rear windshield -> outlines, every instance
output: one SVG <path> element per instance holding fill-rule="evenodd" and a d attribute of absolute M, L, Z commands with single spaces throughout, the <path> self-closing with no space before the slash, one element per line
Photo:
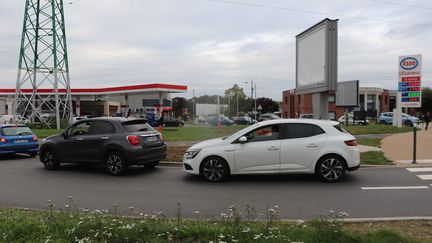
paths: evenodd
<path fill-rule="evenodd" d="M 27 135 L 31 135 L 33 134 L 29 127 L 22 126 L 19 126 L 15 127 L 4 127 L 1 129 L 4 136 L 14 136 Z"/>
<path fill-rule="evenodd" d="M 347 133 L 349 133 L 339 125 L 334 125 L 333 127 L 340 131 L 340 132 Z"/>
<path fill-rule="evenodd" d="M 123 127 L 129 132 L 133 132 L 152 131 L 156 131 L 144 120 L 131 120 L 133 121 L 129 121 L 122 123 Z"/>

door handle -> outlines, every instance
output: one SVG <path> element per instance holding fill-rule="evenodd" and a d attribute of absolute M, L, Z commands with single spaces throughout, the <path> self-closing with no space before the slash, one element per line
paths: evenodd
<path fill-rule="evenodd" d="M 110 138 L 106 136 L 104 136 L 100 138 L 103 140 L 108 140 Z"/>
<path fill-rule="evenodd" d="M 319 145 L 315 144 L 311 143 L 313 144 L 309 144 L 306 146 L 311 148 L 314 147 L 319 147 L 317 146 Z"/>
<path fill-rule="evenodd" d="M 269 147 L 266 149 L 271 150 L 279 150 L 279 148 L 274 146 L 270 146 L 272 147 Z"/>

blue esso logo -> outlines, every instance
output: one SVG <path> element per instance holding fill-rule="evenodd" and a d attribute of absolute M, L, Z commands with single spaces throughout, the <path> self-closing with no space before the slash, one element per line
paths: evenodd
<path fill-rule="evenodd" d="M 418 63 L 418 60 L 416 58 L 412 57 L 407 57 L 403 59 L 402 59 L 400 63 L 400 67 L 403 69 L 407 70 L 411 70 L 417 67 Z"/>

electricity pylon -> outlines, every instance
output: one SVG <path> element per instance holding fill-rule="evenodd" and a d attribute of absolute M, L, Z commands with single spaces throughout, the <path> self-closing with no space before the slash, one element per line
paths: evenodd
<path fill-rule="evenodd" d="M 60 129 L 60 119 L 66 119 L 70 121 L 72 118 L 72 103 L 69 72 L 64 15 L 63 0 L 26 0 L 18 70 L 16 85 L 15 102 L 14 112 L 29 118 L 30 121 L 43 123 L 53 128 L 53 119 L 55 119 L 55 126 Z"/>

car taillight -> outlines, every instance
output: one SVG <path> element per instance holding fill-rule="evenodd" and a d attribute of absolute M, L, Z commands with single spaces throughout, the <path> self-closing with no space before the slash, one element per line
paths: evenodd
<path fill-rule="evenodd" d="M 131 135 L 126 137 L 128 141 L 131 145 L 138 145 L 140 144 L 138 136 L 134 135 Z"/>
<path fill-rule="evenodd" d="M 38 141 L 38 137 L 35 135 L 33 135 L 32 138 L 33 141 Z"/>
<path fill-rule="evenodd" d="M 6 138 L 2 137 L 0 137 L 0 143 L 6 143 L 7 142 Z"/>
<path fill-rule="evenodd" d="M 161 142 L 164 142 L 164 139 L 162 133 L 160 133 L 160 136 L 159 134 Z"/>
<path fill-rule="evenodd" d="M 348 140 L 343 142 L 348 146 L 357 146 L 357 144 L 356 140 Z"/>

